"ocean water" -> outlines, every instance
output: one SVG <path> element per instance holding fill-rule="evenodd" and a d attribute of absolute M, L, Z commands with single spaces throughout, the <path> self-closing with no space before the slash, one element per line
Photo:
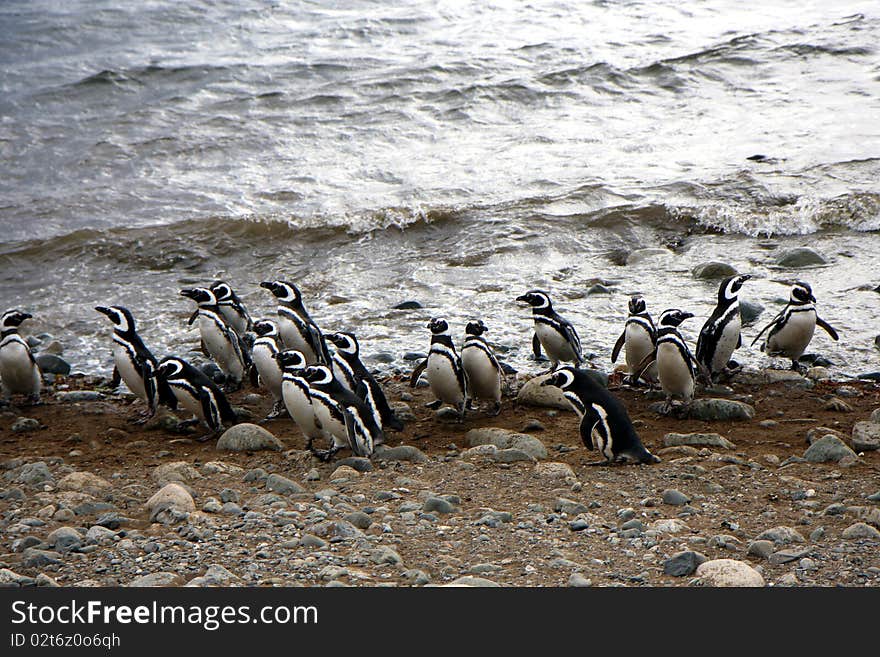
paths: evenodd
<path fill-rule="evenodd" d="M 279 277 L 299 284 L 313 318 L 326 330 L 355 330 L 369 365 L 406 372 L 405 351 L 427 351 L 429 317 L 444 316 L 461 335 L 467 318 L 483 317 L 502 356 L 518 369 L 529 370 L 531 320 L 513 299 L 531 287 L 545 288 L 576 327 L 595 364 L 606 368 L 632 293 L 643 293 L 654 314 L 674 305 L 698 314 L 684 333 L 693 340 L 714 305 L 717 283 L 694 280 L 693 266 L 718 259 L 754 276 L 740 295 L 767 307 L 756 326 L 745 329 L 746 345 L 783 305 L 793 279 L 812 283 L 821 315 L 840 331 L 839 344 L 818 333 L 810 350 L 830 358 L 841 375 L 880 369 L 880 352 L 873 345 L 880 323 L 880 137 L 880 9 L 876 2 L 683 2 L 541 1 L 532 3 L 403 1 L 295 2 L 215 1 L 211 3 L 7 0 L 0 9 L 0 308 L 19 307 L 36 315 L 31 330 L 60 338 L 76 370 L 105 373 L 111 363 L 107 322 L 92 306 L 118 304 L 130 307 L 155 354 L 185 354 L 199 339 L 186 320 L 193 307 L 177 290 L 222 276 L 232 284 L 256 317 L 272 314 L 273 303 L 259 281 Z M 781 251 L 807 245 L 825 255 L 827 265 L 791 270 L 773 264 Z M 664 253 L 627 265 L 629 252 L 658 246 Z M 734 357 L 757 366 L 771 361 L 747 347 Z M 392 310 L 405 299 L 422 303 L 420 311 Z M 596 283 L 606 284 L 610 294 L 588 294 Z"/>

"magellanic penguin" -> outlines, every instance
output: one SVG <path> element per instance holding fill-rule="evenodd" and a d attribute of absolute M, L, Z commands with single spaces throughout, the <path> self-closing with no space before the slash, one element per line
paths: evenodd
<path fill-rule="evenodd" d="M 19 326 L 26 320 L 32 318 L 30 314 L 17 310 L 7 310 L 0 319 L 0 379 L 4 399 L 8 399 L 13 395 L 26 395 L 29 403 L 39 403 L 41 386 L 41 372 L 27 343 L 18 333 Z"/>
<path fill-rule="evenodd" d="M 577 414 L 581 417 L 580 430 L 581 439 L 587 448 L 598 450 L 606 459 L 589 465 L 606 465 L 629 462 L 643 464 L 657 463 L 661 460 L 645 448 L 634 428 L 626 410 L 622 403 L 586 373 L 572 366 L 566 365 L 557 370 L 541 383 L 542 386 L 554 386 L 559 388 Z"/>
<path fill-rule="evenodd" d="M 166 384 L 156 377 L 157 360 L 143 342 L 136 330 L 136 325 L 132 314 L 127 308 L 120 306 L 99 306 L 94 309 L 109 318 L 113 325 L 113 345 L 114 367 L 111 386 L 116 387 L 121 379 L 131 392 L 147 403 L 148 411 L 144 418 L 134 421 L 139 424 L 154 416 L 160 403 L 171 406 L 175 405 L 173 394 Z"/>
<path fill-rule="evenodd" d="M 224 394 L 205 374 L 182 359 L 175 357 L 166 357 L 160 361 L 156 371 L 159 379 L 169 386 L 178 404 L 190 412 L 210 429 L 209 433 L 197 439 L 201 442 L 211 439 L 224 429 L 224 425 L 233 425 L 239 420 Z"/>
<path fill-rule="evenodd" d="M 468 398 L 468 407 L 472 409 L 472 402 L 477 399 L 488 399 L 494 403 L 492 415 L 498 415 L 501 408 L 501 391 L 502 375 L 499 363 L 491 348 L 481 335 L 488 330 L 482 320 L 469 321 L 465 330 L 466 336 L 461 352 L 461 363 L 467 380 Z"/>
<path fill-rule="evenodd" d="M 276 356 L 282 349 L 278 328 L 274 321 L 264 319 L 253 324 L 253 328 L 258 337 L 254 341 L 251 352 L 251 357 L 258 374 L 260 384 L 273 396 L 274 406 L 265 419 L 273 419 L 284 415 L 286 411 L 283 399 L 282 390 L 283 371 Z"/>
<path fill-rule="evenodd" d="M 309 382 L 305 378 L 306 359 L 302 353 L 296 350 L 284 350 L 277 353 L 275 357 L 283 373 L 282 386 L 283 401 L 288 413 L 306 437 L 307 449 L 312 450 L 313 440 L 325 438 L 326 434 L 317 419 L 314 406 L 311 399 Z"/>
<path fill-rule="evenodd" d="M 741 330 L 741 320 L 738 293 L 742 286 L 751 276 L 746 274 L 728 277 L 719 285 L 717 306 L 703 326 L 699 335 L 695 356 L 702 370 L 711 381 L 715 381 L 721 373 L 725 371 L 734 351 L 742 345 Z"/>
<path fill-rule="evenodd" d="M 227 378 L 229 390 L 238 390 L 241 386 L 248 363 L 239 335 L 226 322 L 219 308 L 215 294 L 208 288 L 181 289 L 180 294 L 198 303 L 198 317 L 201 339 L 210 357 L 216 362 Z"/>
<path fill-rule="evenodd" d="M 219 310 L 225 321 L 240 337 L 244 337 L 248 331 L 253 330 L 253 323 L 249 314 L 243 303 L 226 281 L 214 281 L 209 287 L 216 297 Z M 188 324 L 193 324 L 198 318 L 198 309 L 189 318 Z"/>
<path fill-rule="evenodd" d="M 310 394 L 317 418 L 325 432 L 333 437 L 333 446 L 326 452 L 313 451 L 323 460 L 329 460 L 336 452 L 345 447 L 349 447 L 356 456 L 370 457 L 376 445 L 383 444 L 385 439 L 379 420 L 379 415 L 369 391 L 365 393 L 366 401 L 362 400 L 359 396 L 345 389 L 334 377 L 330 369 L 325 365 L 309 366 L 304 373 L 310 387 Z"/>
<path fill-rule="evenodd" d="M 646 309 L 646 301 L 641 297 L 635 294 L 629 301 L 629 316 L 626 321 L 624 329 L 613 348 L 611 362 L 615 363 L 619 355 L 621 348 L 625 348 L 625 358 L 632 385 L 639 382 L 631 377 L 637 367 L 647 355 L 651 354 L 655 350 L 657 335 L 656 328 L 650 315 Z M 658 381 L 657 376 L 656 364 L 652 364 L 642 373 L 642 379 L 650 384 L 654 384 Z"/>
<path fill-rule="evenodd" d="M 369 389 L 379 411 L 383 430 L 403 431 L 404 426 L 389 404 L 381 386 L 359 358 L 359 343 L 354 334 L 346 332 L 337 332 L 326 336 L 334 346 L 335 350 L 332 356 L 334 375 L 346 388 L 364 398 L 358 391 Z M 362 382 L 366 388 L 359 388 Z"/>
<path fill-rule="evenodd" d="M 532 309 L 535 331 L 533 345 L 536 355 L 540 352 L 539 345 L 543 348 L 552 363 L 549 371 L 555 370 L 561 361 L 569 361 L 578 366 L 583 362 L 581 342 L 573 325 L 553 310 L 551 301 L 547 293 L 540 290 L 532 290 L 516 298 L 516 301 L 528 304 Z"/>
<path fill-rule="evenodd" d="M 685 320 L 695 315 L 676 309 L 668 309 L 663 312 L 658 321 L 658 333 L 655 351 L 647 356 L 637 368 L 635 376 L 639 377 L 652 361 L 656 361 L 660 386 L 667 398 L 664 412 L 669 412 L 672 407 L 672 399 L 679 396 L 687 406 L 692 401 L 694 394 L 696 370 L 696 361 L 677 327 Z"/>
<path fill-rule="evenodd" d="M 323 334 L 305 309 L 300 291 L 294 284 L 284 281 L 263 281 L 260 286 L 270 291 L 277 299 L 279 303 L 277 311 L 279 317 L 278 324 L 282 341 L 287 348 L 301 351 L 305 356 L 309 364 L 323 364 L 331 367 L 331 358 Z"/>
<path fill-rule="evenodd" d="M 755 338 L 752 345 L 769 329 L 770 331 L 761 349 L 770 356 L 788 357 L 792 362 L 792 369 L 799 370 L 800 366 L 798 361 L 811 341 L 817 324 L 825 330 L 833 340 L 837 341 L 839 337 L 835 329 L 827 322 L 818 316 L 814 305 L 816 301 L 810 285 L 806 282 L 798 281 L 792 286 L 789 302 L 777 316 Z"/>
<path fill-rule="evenodd" d="M 466 411 L 467 385 L 465 375 L 451 337 L 448 332 L 448 323 L 442 318 L 433 318 L 427 326 L 432 332 L 431 344 L 428 357 L 412 373 L 410 384 L 414 388 L 423 371 L 436 400 L 428 404 L 428 408 L 437 409 L 444 403 L 454 406 L 459 411 L 459 422 L 463 421 Z"/>

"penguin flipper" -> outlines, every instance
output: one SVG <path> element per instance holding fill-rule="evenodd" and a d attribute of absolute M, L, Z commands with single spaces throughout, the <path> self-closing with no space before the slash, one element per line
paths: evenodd
<path fill-rule="evenodd" d="M 817 325 L 824 329 L 834 341 L 839 341 L 839 336 L 836 330 L 827 322 L 817 315 L 816 319 Z"/>
<path fill-rule="evenodd" d="M 638 364 L 633 373 L 632 376 L 633 381 L 637 381 L 648 367 L 656 360 L 657 353 L 656 346 L 653 351 L 645 356 L 642 361 Z"/>
<path fill-rule="evenodd" d="M 319 362 L 329 367 L 331 366 L 332 359 L 330 358 L 328 349 L 323 335 L 316 325 L 309 323 L 305 325 L 306 333 L 306 340 L 314 353 Z"/>
<path fill-rule="evenodd" d="M 419 379 L 421 375 L 427 367 L 428 359 L 426 358 L 420 363 L 416 367 L 413 371 L 410 381 L 410 387 L 415 388 Z"/>
<path fill-rule="evenodd" d="M 612 351 L 611 360 L 615 364 L 621 350 L 625 343 L 625 337 L 626 333 L 624 330 L 621 334 L 617 340 Z"/>
<path fill-rule="evenodd" d="M 190 316 L 186 324 L 190 326 L 195 322 L 199 315 L 199 311 L 197 308 Z"/>
<path fill-rule="evenodd" d="M 541 359 L 541 344 L 537 333 L 534 333 L 532 341 L 532 348 L 534 357 L 536 361 Z"/>
<path fill-rule="evenodd" d="M 152 364 L 149 360 L 143 360 L 140 365 L 140 374 L 144 383 L 144 387 L 147 403 L 151 414 L 155 414 L 157 407 L 157 393 L 155 373 Z"/>
<path fill-rule="evenodd" d="M 121 376 L 117 368 L 114 364 L 113 372 L 112 373 L 110 385 L 111 389 L 115 389 L 120 385 L 121 381 Z"/>
<path fill-rule="evenodd" d="M 753 346 L 767 330 L 777 325 L 779 321 L 784 315 L 789 306 L 787 305 L 778 313 L 769 324 L 762 329 L 754 339 L 750 345 Z"/>
<path fill-rule="evenodd" d="M 588 450 L 595 451 L 596 448 L 593 442 L 592 434 L 593 430 L 599 422 L 600 418 L 597 412 L 591 407 L 586 407 L 579 427 L 580 435 L 582 442 Z"/>
<path fill-rule="evenodd" d="M 582 348 L 580 339 L 574 327 L 571 323 L 565 323 L 565 335 L 568 342 L 571 346 L 576 356 L 576 361 L 578 365 L 583 361 L 582 354 Z"/>
<path fill-rule="evenodd" d="M 204 418 L 205 422 L 212 431 L 218 431 L 222 425 L 217 404 L 212 403 L 212 398 L 217 399 L 212 391 L 203 385 L 199 390 L 199 400 Z"/>
<path fill-rule="evenodd" d="M 372 440 L 369 434 L 360 430 L 355 421 L 353 413 L 357 410 L 353 407 L 346 407 L 343 412 L 344 421 L 349 444 L 355 456 L 364 457 L 369 457 L 373 451 L 373 447 Z"/>

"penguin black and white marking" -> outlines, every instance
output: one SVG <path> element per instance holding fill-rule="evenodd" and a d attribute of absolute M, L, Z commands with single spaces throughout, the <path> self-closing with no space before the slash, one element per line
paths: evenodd
<path fill-rule="evenodd" d="M 136 330 L 136 325 L 132 314 L 127 308 L 120 306 L 99 306 L 94 309 L 109 318 L 113 325 L 113 345 L 114 367 L 112 379 L 114 387 L 121 379 L 131 392 L 146 402 L 148 408 L 147 415 L 135 423 L 142 423 L 156 414 L 159 403 L 174 405 L 173 392 L 156 377 L 157 360 L 143 342 Z"/>
<path fill-rule="evenodd" d="M 332 360 L 323 335 L 304 307 L 300 291 L 294 284 L 284 281 L 263 281 L 260 286 L 270 291 L 277 299 L 279 303 L 277 311 L 279 317 L 278 324 L 282 341 L 287 348 L 301 351 L 305 356 L 309 364 L 323 364 L 331 367 Z"/>
<path fill-rule="evenodd" d="M 307 449 L 311 450 L 312 442 L 317 439 L 324 439 L 326 435 L 317 419 L 310 392 L 310 386 L 305 377 L 305 369 L 308 365 L 303 354 L 296 350 L 284 350 L 277 353 L 274 357 L 283 373 L 282 384 L 282 393 L 283 401 L 288 413 L 306 437 Z"/>
<path fill-rule="evenodd" d="M 665 410 L 667 413 L 672 407 L 672 399 L 679 396 L 687 406 L 692 401 L 694 394 L 696 370 L 695 372 L 696 361 L 677 327 L 685 320 L 695 315 L 676 309 L 668 309 L 663 312 L 658 321 L 658 331 L 655 351 L 647 356 L 637 368 L 636 376 L 640 376 L 651 362 L 656 361 L 659 383 L 667 398 Z"/>
<path fill-rule="evenodd" d="M 323 460 L 327 460 L 343 447 L 349 447 L 356 456 L 371 456 L 376 445 L 384 443 L 384 434 L 378 421 L 379 417 L 369 390 L 365 392 L 366 401 L 347 390 L 335 379 L 330 369 L 323 365 L 306 367 L 304 375 L 310 386 L 310 393 L 316 416 L 322 427 L 333 439 L 333 446 L 327 452 L 314 452 Z"/>
<path fill-rule="evenodd" d="M 181 289 L 180 294 L 198 303 L 198 317 L 201 339 L 209 355 L 226 375 L 230 390 L 240 389 L 248 363 L 239 336 L 226 322 L 219 308 L 215 294 L 208 288 Z"/>
<path fill-rule="evenodd" d="M 383 430 L 403 431 L 404 426 L 389 404 L 381 386 L 359 358 L 359 343 L 354 334 L 345 332 L 339 332 L 326 336 L 334 346 L 335 350 L 333 356 L 334 374 L 341 384 L 342 380 L 336 371 L 345 372 L 341 375 L 348 381 L 350 385 L 342 384 L 364 400 L 364 395 L 358 393 L 359 389 L 363 392 L 368 388 L 378 410 Z M 365 385 L 364 389 L 360 389 L 360 383 Z"/>
<path fill-rule="evenodd" d="M 500 365 L 490 346 L 481 335 L 488 330 L 482 320 L 469 321 L 465 328 L 466 335 L 464 344 L 461 351 L 461 363 L 467 380 L 468 400 L 469 408 L 475 399 L 488 399 L 494 402 L 492 415 L 498 415 L 501 408 L 501 386 L 502 378 Z"/>
<path fill-rule="evenodd" d="M 451 337 L 448 332 L 448 323 L 440 318 L 434 318 L 426 325 L 432 332 L 431 343 L 428 358 L 414 370 L 410 384 L 414 388 L 420 375 L 424 372 L 436 400 L 428 404 L 428 408 L 437 409 L 444 403 L 454 406 L 459 411 L 459 421 L 463 421 L 466 410 L 467 388 L 465 375 Z"/>
<path fill-rule="evenodd" d="M 547 293 L 540 290 L 532 290 L 518 297 L 515 301 L 527 303 L 532 309 L 536 338 L 552 363 L 549 371 L 555 370 L 561 361 L 569 361 L 578 366 L 583 362 L 581 342 L 573 325 L 553 310 L 551 301 Z"/>
<path fill-rule="evenodd" d="M 41 384 L 41 372 L 27 343 L 18 333 L 19 327 L 25 320 L 32 318 L 30 314 L 17 310 L 7 310 L 0 319 L 0 379 L 4 399 L 8 399 L 13 395 L 26 395 L 29 403 L 39 403 Z"/>
<path fill-rule="evenodd" d="M 241 338 L 249 331 L 253 329 L 253 322 L 246 308 L 241 300 L 228 283 L 224 281 L 216 281 L 211 284 L 209 289 L 215 294 L 220 311 L 228 325 L 232 327 Z"/>
<path fill-rule="evenodd" d="M 827 322 L 818 316 L 815 307 L 816 300 L 808 283 L 799 281 L 792 286 L 789 302 L 777 316 L 753 339 L 752 346 L 769 329 L 769 334 L 761 349 L 770 356 L 788 357 L 792 362 L 792 369 L 800 370 L 798 359 L 802 356 L 812 339 L 816 325 L 822 327 L 834 341 L 840 340 L 837 331 Z"/>
<path fill-rule="evenodd" d="M 238 419 L 223 392 L 202 372 L 182 359 L 175 357 L 166 357 L 159 362 L 156 372 L 159 379 L 169 386 L 178 404 L 191 413 L 209 428 L 211 432 L 197 439 L 202 442 L 212 438 L 223 429 L 226 424 L 231 425 L 236 423 Z"/>
<path fill-rule="evenodd" d="M 606 459 L 589 465 L 606 465 L 625 462 L 648 464 L 660 462 L 659 458 L 649 452 L 643 445 L 622 403 L 585 372 L 567 364 L 557 370 L 541 383 L 542 386 L 554 386 L 559 388 L 581 418 L 580 429 L 581 440 L 588 449 L 597 449 Z"/>
<path fill-rule="evenodd" d="M 257 336 L 252 346 L 251 357 L 258 374 L 261 385 L 269 391 L 273 398 L 274 404 L 272 411 L 268 414 L 266 419 L 273 419 L 283 415 L 286 411 L 283 400 L 282 389 L 283 371 L 276 356 L 282 349 L 277 325 L 272 320 L 261 320 L 253 324 L 253 328 Z"/>
<path fill-rule="evenodd" d="M 742 345 L 741 330 L 741 320 L 738 293 L 744 283 L 752 277 L 749 275 L 736 275 L 724 279 L 719 287 L 717 304 L 713 312 L 702 328 L 697 342 L 696 359 L 702 369 L 713 382 L 720 374 L 725 371 L 734 351 Z"/>
<path fill-rule="evenodd" d="M 625 358 L 631 382 L 638 383 L 631 378 L 636 369 L 645 357 L 652 353 L 656 347 L 657 331 L 652 319 L 646 308 L 646 303 L 642 297 L 635 295 L 629 300 L 629 314 L 624 329 L 613 348 L 611 362 L 615 363 L 619 355 L 621 348 L 625 348 Z M 656 364 L 652 364 L 642 373 L 642 379 L 651 385 L 658 381 L 657 376 Z"/>

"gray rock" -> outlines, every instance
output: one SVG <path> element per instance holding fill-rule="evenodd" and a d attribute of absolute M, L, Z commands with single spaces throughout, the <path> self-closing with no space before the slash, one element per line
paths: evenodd
<path fill-rule="evenodd" d="M 226 430 L 220 437 L 215 448 L 222 451 L 253 451 L 266 450 L 279 451 L 285 448 L 283 443 L 271 433 L 262 427 L 248 423 L 242 423 L 234 426 Z"/>
<path fill-rule="evenodd" d="M 360 457 L 347 457 L 335 462 L 338 467 L 347 466 L 352 468 L 358 472 L 363 473 L 372 471 L 373 467 L 371 462 L 368 458 Z"/>
<path fill-rule="evenodd" d="M 316 535 L 320 537 L 326 538 L 332 541 L 337 540 L 346 540 L 361 537 L 363 536 L 363 532 L 347 521 L 341 520 L 335 521 L 324 521 L 312 527 L 312 532 Z"/>
<path fill-rule="evenodd" d="M 630 252 L 626 258 L 626 265 L 630 266 L 638 264 L 654 258 L 673 255 L 672 251 L 662 248 L 651 247 L 647 248 L 637 249 Z"/>
<path fill-rule="evenodd" d="M 423 463 L 429 460 L 427 456 L 417 448 L 410 445 L 402 445 L 394 447 L 387 447 L 383 445 L 377 447 L 373 455 L 375 460 L 380 461 L 406 461 L 416 463 Z"/>
<path fill-rule="evenodd" d="M 113 541 L 116 534 L 113 530 L 107 528 L 99 525 L 94 525 L 87 530 L 85 538 L 89 542 L 95 544 L 109 543 Z"/>
<path fill-rule="evenodd" d="M 667 489 L 662 492 L 662 497 L 663 503 L 674 506 L 682 506 L 687 504 L 691 501 L 689 497 L 675 489 Z"/>
<path fill-rule="evenodd" d="M 499 587 L 499 584 L 491 580 L 473 576 L 467 575 L 458 578 L 446 586 L 471 587 Z"/>
<path fill-rule="evenodd" d="M 772 565 L 780 565 L 801 559 L 807 556 L 812 552 L 810 548 L 798 550 L 792 549 L 786 549 L 775 552 L 769 556 L 769 560 Z"/>
<path fill-rule="evenodd" d="M 727 587 L 763 587 L 765 583 L 762 575 L 747 563 L 731 559 L 718 559 L 707 561 L 699 565 L 696 571 L 696 576 L 699 580 L 699 584 L 704 586 Z"/>
<path fill-rule="evenodd" d="M 765 308 L 762 304 L 740 298 L 739 302 L 741 318 L 743 326 L 749 326 L 753 324 L 763 312 Z"/>
<path fill-rule="evenodd" d="M 387 546 L 381 546 L 372 552 L 370 557 L 372 562 L 378 564 L 386 564 L 397 565 L 402 563 L 403 561 L 399 554 L 394 550 Z"/>
<path fill-rule="evenodd" d="M 33 578 L 19 574 L 5 568 L 0 568 L 0 588 L 12 588 L 31 586 L 35 585 L 35 580 Z"/>
<path fill-rule="evenodd" d="M 496 448 L 489 458 L 498 463 L 532 462 L 536 461 L 535 457 L 534 457 L 520 449 L 498 449 Z"/>
<path fill-rule="evenodd" d="M 35 585 L 38 587 L 43 587 L 56 588 L 61 586 L 55 580 L 44 573 L 39 573 L 35 579 Z"/>
<path fill-rule="evenodd" d="M 240 578 L 220 564 L 211 564 L 203 576 L 194 578 L 185 584 L 188 587 L 209 587 L 213 586 L 220 587 L 228 586 L 240 582 Z"/>
<path fill-rule="evenodd" d="M 194 467 L 185 461 L 176 461 L 157 466 L 152 473 L 152 478 L 158 483 L 178 482 L 189 483 L 203 477 Z"/>
<path fill-rule="evenodd" d="M 369 514 L 365 513 L 362 511 L 355 511 L 344 516 L 344 520 L 350 523 L 359 529 L 364 530 L 368 529 L 373 522 L 373 521 Z"/>
<path fill-rule="evenodd" d="M 455 506 L 447 500 L 441 497 L 431 496 L 426 499 L 423 505 L 422 510 L 426 512 L 435 512 L 443 514 L 449 514 L 455 512 Z"/>
<path fill-rule="evenodd" d="M 106 398 L 104 394 L 96 391 L 82 390 L 77 390 L 73 391 L 64 391 L 56 393 L 56 398 L 59 402 L 66 403 L 91 402 L 100 401 Z"/>
<path fill-rule="evenodd" d="M 552 408 L 570 411 L 572 409 L 571 405 L 565 398 L 560 389 L 552 386 L 542 386 L 541 383 L 549 377 L 549 373 L 529 379 L 520 389 L 517 394 L 517 400 L 519 403 L 546 408 Z"/>
<path fill-rule="evenodd" d="M 677 577 L 689 576 L 694 573 L 701 564 L 707 561 L 707 557 L 699 552 L 691 551 L 682 551 L 673 555 L 664 562 L 664 574 Z"/>
<path fill-rule="evenodd" d="M 867 499 L 873 502 L 880 502 L 880 491 L 878 491 L 868 496 L 867 495 Z"/>
<path fill-rule="evenodd" d="M 717 398 L 704 398 L 694 400 L 689 407 L 687 415 L 691 419 L 706 421 L 747 421 L 753 419 L 755 414 L 754 407 L 745 403 L 733 400 Z"/>
<path fill-rule="evenodd" d="M 146 502 L 145 507 L 150 513 L 150 518 L 152 522 L 158 519 L 160 514 L 169 509 L 175 509 L 180 512 L 185 513 L 195 511 L 195 504 L 192 497 L 187 490 L 177 483 L 168 483 L 156 493 Z"/>
<path fill-rule="evenodd" d="M 693 433 L 687 434 L 669 433 L 664 436 L 663 441 L 664 447 L 682 446 L 705 447 L 716 447 L 730 450 L 735 449 L 735 445 L 727 439 L 716 433 Z"/>
<path fill-rule="evenodd" d="M 10 427 L 11 431 L 15 433 L 24 433 L 34 431 L 40 428 L 40 424 L 38 420 L 31 418 L 19 417 Z"/>
<path fill-rule="evenodd" d="M 592 581 L 579 573 L 575 572 L 570 575 L 568 582 L 568 587 L 592 587 Z"/>
<path fill-rule="evenodd" d="M 526 434 L 514 432 L 506 429 L 489 427 L 469 430 L 465 437 L 467 444 L 471 447 L 488 444 L 494 445 L 500 449 L 517 449 L 536 459 L 547 459 L 547 450 L 543 443 L 536 437 Z"/>
<path fill-rule="evenodd" d="M 852 433 L 852 442 L 854 451 L 871 451 L 880 449 L 880 423 L 876 423 L 872 421 L 863 421 L 855 423 Z"/>
<path fill-rule="evenodd" d="M 767 530 L 758 535 L 754 540 L 768 540 L 772 541 L 776 544 L 805 543 L 804 537 L 796 530 L 787 526 L 778 526 Z"/>
<path fill-rule="evenodd" d="M 283 495 L 298 494 L 309 492 L 307 490 L 295 482 L 278 474 L 273 473 L 266 478 L 266 489 Z"/>
<path fill-rule="evenodd" d="M 400 421 L 405 423 L 415 421 L 416 417 L 409 404 L 404 401 L 388 402 L 395 415 Z"/>
<path fill-rule="evenodd" d="M 722 262 L 714 261 L 710 261 L 696 266 L 692 271 L 692 275 L 698 279 L 706 279 L 708 280 L 723 279 L 736 274 L 737 270 L 730 265 Z"/>
<path fill-rule="evenodd" d="M 182 578 L 178 575 L 171 572 L 157 572 L 137 577 L 127 584 L 128 587 L 163 587 L 179 585 L 182 583 Z"/>
<path fill-rule="evenodd" d="M 37 462 L 28 463 L 22 466 L 16 480 L 19 483 L 33 486 L 45 483 L 54 483 L 54 479 L 47 465 L 44 461 L 35 461 Z"/>
<path fill-rule="evenodd" d="M 55 551 L 42 550 L 35 548 L 27 548 L 22 552 L 21 561 L 23 566 L 31 568 L 43 568 L 55 564 L 60 564 L 63 562 L 60 560 L 61 554 Z"/>
<path fill-rule="evenodd" d="M 247 471 L 244 475 L 243 480 L 245 482 L 250 482 L 263 481 L 267 480 L 268 476 L 267 472 L 261 468 L 256 468 Z"/>
<path fill-rule="evenodd" d="M 430 576 L 422 570 L 416 569 L 410 569 L 402 572 L 402 577 L 411 584 L 417 586 L 422 586 L 430 583 Z"/>
<path fill-rule="evenodd" d="M 41 352 L 35 356 L 35 360 L 40 369 L 43 374 L 55 374 L 65 376 L 69 375 L 71 370 L 71 366 L 66 360 L 55 354 L 51 353 Z"/>
<path fill-rule="evenodd" d="M 59 551 L 64 552 L 76 550 L 81 548 L 83 536 L 77 531 L 70 527 L 60 527 L 48 535 L 46 541 L 48 545 Z"/>
<path fill-rule="evenodd" d="M 831 435 L 827 435 L 819 439 L 809 446 L 805 452 L 803 457 L 806 461 L 814 463 L 831 462 L 838 462 L 842 459 L 848 456 L 856 457 L 856 455 L 845 443 L 835 436 Z"/>
<path fill-rule="evenodd" d="M 775 548 L 772 540 L 754 540 L 748 545 L 747 554 L 752 556 L 756 556 L 763 559 L 769 559 Z"/>
<path fill-rule="evenodd" d="M 777 266 L 791 268 L 798 268 L 821 265 L 827 264 L 827 260 L 823 256 L 813 249 L 808 247 L 799 247 L 781 252 L 776 258 L 775 263 Z"/>
<path fill-rule="evenodd" d="M 112 488 L 112 484 L 101 477 L 89 472 L 72 472 L 61 479 L 58 483 L 58 489 L 65 491 L 83 492 L 95 496 L 99 496 L 108 491 Z"/>
<path fill-rule="evenodd" d="M 858 522 L 847 527 L 843 532 L 842 536 L 846 539 L 868 539 L 876 541 L 880 541 L 880 531 L 863 522 Z"/>
<path fill-rule="evenodd" d="M 555 503 L 554 507 L 554 511 L 568 514 L 566 515 L 575 516 L 584 513 L 590 513 L 589 507 L 581 503 L 565 498 L 558 498 Z"/>
<path fill-rule="evenodd" d="M 326 547 L 329 544 L 321 538 L 307 533 L 302 535 L 299 544 L 305 547 L 317 548 L 321 549 Z"/>

